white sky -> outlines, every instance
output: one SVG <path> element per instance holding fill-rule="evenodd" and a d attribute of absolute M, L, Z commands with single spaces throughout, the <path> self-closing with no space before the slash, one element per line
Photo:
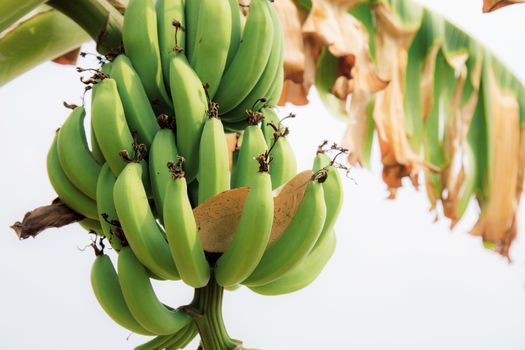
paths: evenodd
<path fill-rule="evenodd" d="M 355 169 L 345 184 L 345 203 L 337 225 L 338 243 L 336 253 L 319 279 L 303 291 L 282 297 L 262 297 L 243 289 L 225 294 L 225 319 L 231 336 L 245 341 L 246 346 L 273 350 L 300 349 L 420 350 L 465 349 L 488 350 L 521 350 L 525 348 L 525 264 L 524 222 L 520 224 L 520 235 L 513 248 L 514 264 L 509 265 L 497 255 L 482 249 L 480 242 L 466 233 L 475 220 L 475 208 L 471 207 L 466 218 L 452 234 L 445 219 L 435 224 L 424 194 L 409 187 L 400 191 L 397 202 L 387 201 L 376 156 L 373 173 Z M 88 281 L 93 252 L 78 250 L 89 243 L 87 235 L 76 225 L 58 230 L 49 230 L 37 239 L 19 242 L 8 226 L 30 209 L 48 202 L 55 197 L 45 172 L 45 157 L 55 129 L 65 120 L 67 112 L 61 105 L 62 101 L 79 103 L 82 87 L 73 69 L 47 63 L 0 89 L 0 153 L 3 159 L 0 175 L 1 210 L 0 215 L 0 274 L 2 281 L 0 292 L 0 349 L 128 349 L 145 339 L 129 333 L 116 325 L 105 315 L 96 302 Z M 420 0 L 457 22 L 496 52 L 520 77 L 525 78 L 525 23 L 525 6 L 516 5 L 489 15 L 481 15 L 481 0 Z M 314 95 L 309 108 L 282 108 L 283 115 L 293 110 L 299 117 L 289 123 L 292 133 L 290 137 L 301 169 L 309 168 L 316 147 L 320 140 L 327 138 L 339 141 L 345 125 L 327 114 Z M 161 300 L 173 306 L 188 303 L 192 291 L 180 283 L 161 283 L 158 289 Z M 520 220 L 524 221 L 525 213 L 521 207 Z"/>

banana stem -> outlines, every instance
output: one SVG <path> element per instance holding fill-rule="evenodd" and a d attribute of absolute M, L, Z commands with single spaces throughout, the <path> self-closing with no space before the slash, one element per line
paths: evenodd
<path fill-rule="evenodd" d="M 116 52 L 122 44 L 122 33 L 123 17 L 120 12 L 104 0 L 50 0 L 48 4 L 69 17 L 85 30 L 97 43 L 97 51 L 104 54 Z"/>
<path fill-rule="evenodd" d="M 193 318 L 198 329 L 201 339 L 201 344 L 200 348 L 204 350 L 238 350 L 242 349 L 242 342 L 230 338 L 225 328 L 222 313 L 222 307 L 224 288 L 218 284 L 212 274 L 209 284 L 202 288 L 195 289 L 194 299 L 191 306 L 193 312 L 189 312 Z"/>

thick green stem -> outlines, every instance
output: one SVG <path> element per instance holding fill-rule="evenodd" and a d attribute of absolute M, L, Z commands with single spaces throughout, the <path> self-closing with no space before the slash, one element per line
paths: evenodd
<path fill-rule="evenodd" d="M 123 16 L 117 10 L 104 0 L 50 0 L 48 4 L 68 16 L 85 30 L 97 43 L 97 51 L 103 54 L 117 51 L 122 46 L 122 34 Z"/>
<path fill-rule="evenodd" d="M 201 347 L 205 350 L 237 350 L 242 349 L 242 342 L 230 338 L 225 328 L 222 315 L 223 287 L 218 285 L 213 275 L 212 275 L 207 286 L 201 288 L 195 289 L 194 299 L 190 308 L 191 310 L 187 309 L 186 311 L 191 314 L 197 326 L 201 339 Z"/>

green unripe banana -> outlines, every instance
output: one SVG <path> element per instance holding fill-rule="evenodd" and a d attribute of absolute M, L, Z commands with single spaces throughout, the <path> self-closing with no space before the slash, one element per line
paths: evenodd
<path fill-rule="evenodd" d="M 91 284 L 95 295 L 98 301 L 101 306 L 111 319 L 121 326 L 133 332 L 144 335 L 153 335 L 154 333 L 147 330 L 137 322 L 131 313 L 124 299 L 118 277 L 117 273 L 108 255 L 98 255 L 92 265 L 91 274 Z"/>
<path fill-rule="evenodd" d="M 104 235 L 107 239 L 114 250 L 115 249 L 118 253 L 122 246 L 122 239 L 125 237 L 119 237 L 118 232 L 123 235 L 121 228 L 116 226 L 118 222 L 118 218 L 114 204 L 113 195 L 113 191 L 116 178 L 109 167 L 108 163 L 104 163 L 100 172 L 97 183 L 97 209 L 102 230 Z"/>
<path fill-rule="evenodd" d="M 253 109 L 257 101 L 258 100 L 263 98 L 269 101 L 270 99 L 275 100 L 275 96 L 269 96 L 269 92 L 274 91 L 274 84 L 282 84 L 282 81 L 280 82 L 276 79 L 278 75 L 278 71 L 283 69 L 284 50 L 283 37 L 280 21 L 276 12 L 271 10 L 273 29 L 274 27 L 273 38 L 273 44 L 271 48 L 271 52 L 267 63 L 262 74 L 253 88 L 242 102 L 236 107 L 222 116 L 223 120 L 233 123 L 246 119 L 245 111 L 248 110 Z"/>
<path fill-rule="evenodd" d="M 196 74 L 190 66 L 184 54 L 179 53 L 172 57 L 170 64 L 170 87 L 172 91 L 173 104 L 176 116 L 177 134 L 177 148 L 180 155 L 186 159 L 185 167 L 186 178 L 189 183 L 195 178 L 198 170 L 199 145 L 203 127 L 206 120 L 208 104 L 206 94 L 201 82 Z"/>
<path fill-rule="evenodd" d="M 326 219 L 321 233 L 315 247 L 323 240 L 323 237 L 331 232 L 342 206 L 343 198 L 343 190 L 340 175 L 336 168 L 331 164 L 332 160 L 324 152 L 319 152 L 316 156 L 313 167 L 314 172 L 324 169 L 326 172 L 326 178 L 322 184 L 326 209 Z"/>
<path fill-rule="evenodd" d="M 84 107 L 80 106 L 75 108 L 70 114 L 66 121 L 61 128 L 58 135 L 57 144 L 58 155 L 61 166 L 69 180 L 82 192 L 92 199 L 96 199 L 96 186 L 98 175 L 100 171 L 100 166 L 95 159 L 88 147 L 84 126 L 85 111 Z"/>
<path fill-rule="evenodd" d="M 90 219 L 91 218 L 86 218 L 78 222 L 81 227 L 90 232 L 94 232 L 98 235 L 103 235 L 101 224 L 98 220 Z"/>
<path fill-rule="evenodd" d="M 169 84 L 169 65 L 172 55 L 178 50 L 184 50 L 185 46 L 185 27 L 184 0 L 157 0 L 156 5 L 158 28 L 158 34 L 161 62 L 163 73 L 164 82 Z"/>
<path fill-rule="evenodd" d="M 193 45 L 192 55 L 189 61 L 202 83 L 208 85 L 208 94 L 211 100 L 215 94 L 219 85 L 225 67 L 230 45 L 232 26 L 232 15 L 230 5 L 226 0 L 200 0 L 198 20 L 187 23 L 197 25 L 195 41 Z"/>
<path fill-rule="evenodd" d="M 273 199 L 271 185 L 271 179 L 269 175 L 266 171 L 260 171 L 255 174 L 252 179 L 250 191 L 244 203 L 243 211 L 232 242 L 223 254 L 218 260 L 216 266 L 216 279 L 219 284 L 226 287 L 232 287 L 240 283 L 248 277 L 256 268 L 260 260 L 263 255 L 269 239 L 273 220 Z"/>
<path fill-rule="evenodd" d="M 271 15 L 271 11 L 275 11 L 268 0 L 252 0 L 250 4 L 250 9 L 242 37 L 242 40 L 228 68 L 223 74 L 220 85 L 214 98 L 219 105 L 221 115 L 230 111 L 242 102 L 256 84 L 266 67 L 273 42 L 273 32 L 274 30 Z"/>
<path fill-rule="evenodd" d="M 123 43 L 126 55 L 129 57 L 134 67 L 141 79 L 150 101 L 156 106 L 158 110 L 167 113 L 171 110 L 171 103 L 164 84 L 161 63 L 159 44 L 157 29 L 157 18 L 154 1 L 152 0 L 130 0 L 128 4 L 124 15 L 123 30 Z"/>
<path fill-rule="evenodd" d="M 174 178 L 167 184 L 165 197 L 164 216 L 164 222 L 167 238 L 172 255 L 182 280 L 187 284 L 195 288 L 199 288 L 203 287 L 208 283 L 210 276 L 210 269 L 201 244 L 197 226 L 190 202 L 187 193 L 187 188 L 186 181 L 182 172 L 172 174 Z"/>
<path fill-rule="evenodd" d="M 137 140 L 149 147 L 160 128 L 157 122 L 156 117 L 142 83 L 140 78 L 133 67 L 128 57 L 121 53 L 112 63 L 111 77 L 115 80 L 130 130 L 137 133 Z"/>
<path fill-rule="evenodd" d="M 228 154 L 228 147 L 221 120 L 217 117 L 213 116 L 206 121 L 200 141 L 199 156 L 199 169 L 201 169 L 198 176 L 199 185 L 198 198 L 199 205 L 209 198 L 229 189 L 230 187 L 229 161 Z"/>
<path fill-rule="evenodd" d="M 278 295 L 290 293 L 297 291 L 305 287 L 314 281 L 322 271 L 333 254 L 336 244 L 336 236 L 333 230 L 326 235 L 318 240 L 316 245 L 305 259 L 286 273 L 281 277 L 267 284 L 249 288 L 255 292 L 264 295 Z"/>
<path fill-rule="evenodd" d="M 289 225 L 278 239 L 269 245 L 254 272 L 243 282 L 246 286 L 251 287 L 267 284 L 282 276 L 306 257 L 315 244 L 320 234 L 326 218 L 326 206 L 324 202 L 323 189 L 321 184 L 316 180 L 311 180 L 308 185 L 303 198 L 295 215 Z"/>
<path fill-rule="evenodd" d="M 76 212 L 88 218 L 98 220 L 98 216 L 95 201 L 87 196 L 72 184 L 62 168 L 58 156 L 57 141 L 59 130 L 53 141 L 47 156 L 47 173 L 52 186 L 59 197 L 67 206 Z"/>
<path fill-rule="evenodd" d="M 236 188 L 240 187 L 249 186 L 251 180 L 258 171 L 259 165 L 255 158 L 258 155 L 262 154 L 267 150 L 267 146 L 261 130 L 257 124 L 247 127 L 243 133 L 242 142 L 235 164 L 232 168 L 232 188 Z"/>
<path fill-rule="evenodd" d="M 161 129 L 156 135 L 149 151 L 149 171 L 153 196 L 157 210 L 157 216 L 163 223 L 163 215 L 164 201 L 166 189 L 166 185 L 171 181 L 171 176 L 166 166 L 168 162 L 176 160 L 178 156 L 177 148 L 176 148 L 174 132 L 170 129 Z"/>
<path fill-rule="evenodd" d="M 115 80 L 108 78 L 99 82 L 93 86 L 91 119 L 94 132 L 99 146 L 107 162 L 113 173 L 117 176 L 127 164 L 119 153 L 124 150 L 133 155 L 133 148 L 134 140 L 126 120 L 123 107 L 120 98 Z"/>
<path fill-rule="evenodd" d="M 169 309 L 159 301 L 154 291 L 145 268 L 139 261 L 130 247 L 123 247 L 118 257 L 118 274 L 124 298 L 133 316 L 144 328 L 153 333 L 159 335 L 166 335 L 175 333 L 187 325 L 192 321 L 191 317 L 187 314 L 180 311 Z"/>
<path fill-rule="evenodd" d="M 143 169 L 140 164 L 132 162 L 128 164 L 118 177 L 114 187 L 114 199 L 116 211 L 128 242 L 141 263 L 156 275 L 162 278 L 176 280 L 180 278 L 170 253 L 169 248 L 162 231 L 157 223 L 156 219 L 151 210 L 143 183 L 142 176 Z"/>

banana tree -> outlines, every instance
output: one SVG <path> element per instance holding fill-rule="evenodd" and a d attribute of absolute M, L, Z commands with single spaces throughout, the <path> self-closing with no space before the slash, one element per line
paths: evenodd
<path fill-rule="evenodd" d="M 489 52 L 460 29 L 442 18 L 409 1 L 283 1 L 276 2 L 286 34 L 285 77 L 280 103 L 306 104 L 308 90 L 315 85 L 327 108 L 337 117 L 347 120 L 349 125 L 344 141 L 349 151 L 348 162 L 366 166 L 369 162 L 374 136 L 379 140 L 383 170 L 383 178 L 389 188 L 390 197 L 394 198 L 403 178 L 408 176 L 417 187 L 419 176 L 424 175 L 427 195 L 434 208 L 441 202 L 445 215 L 455 224 L 460 220 L 472 197 L 480 204 L 481 216 L 471 232 L 482 237 L 486 247 L 493 248 L 510 259 L 509 249 L 517 231 L 516 212 L 522 188 L 525 157 L 525 141 L 522 127 L 525 116 L 525 91 L 522 84 Z M 98 52 L 110 56 L 116 53 L 121 42 L 122 16 L 126 5 L 102 0 L 84 0 L 73 3 L 53 0 L 42 6 L 43 1 L 5 2 L 7 16 L 0 24 L 5 31 L 0 41 L 0 52 L 10 52 L 1 57 L 0 85 L 5 83 L 40 62 L 61 56 L 91 38 L 96 41 Z M 44 222 L 31 233 L 21 230 L 23 237 L 34 235 L 51 224 Z M 67 219 L 60 225 L 80 220 L 83 215 L 75 216 L 66 208 Z M 495 9 L 512 2 L 486 3 L 485 10 Z M 444 125 L 444 133 L 439 132 L 439 125 Z M 21 19 L 29 11 L 35 11 Z"/>

